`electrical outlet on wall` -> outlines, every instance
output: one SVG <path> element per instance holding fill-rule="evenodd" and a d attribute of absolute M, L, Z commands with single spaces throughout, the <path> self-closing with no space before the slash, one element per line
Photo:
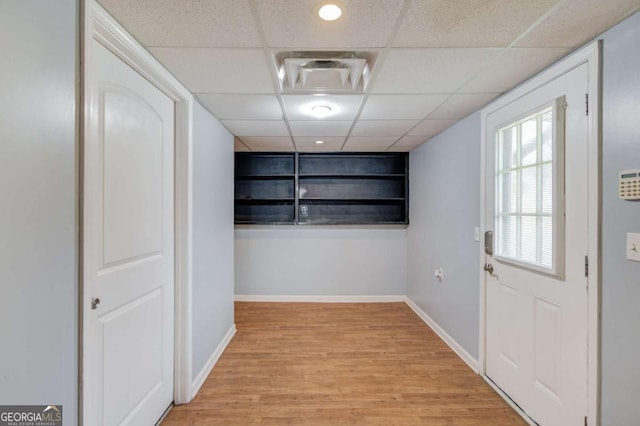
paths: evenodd
<path fill-rule="evenodd" d="M 442 269 L 441 267 L 439 268 L 434 269 L 434 277 L 440 282 L 442 282 L 444 277 L 443 267 Z"/>

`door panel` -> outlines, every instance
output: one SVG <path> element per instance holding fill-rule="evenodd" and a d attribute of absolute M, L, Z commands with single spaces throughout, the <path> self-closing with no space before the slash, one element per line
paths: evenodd
<path fill-rule="evenodd" d="M 104 264 L 160 253 L 162 249 L 163 179 L 167 171 L 163 169 L 163 119 L 147 104 L 122 88 L 104 88 L 102 93 L 104 113 L 103 163 L 104 177 Z"/>
<path fill-rule="evenodd" d="M 90 132 L 85 143 L 84 192 L 84 249 L 85 289 L 92 299 L 100 298 L 95 310 L 87 310 L 84 350 L 88 381 L 84 384 L 87 415 L 95 425 L 154 424 L 173 400 L 174 310 L 174 203 L 173 199 L 174 141 L 174 103 L 159 90 L 94 39 L 88 81 L 91 99 Z"/>
<path fill-rule="evenodd" d="M 162 294 L 159 290 L 137 299 L 100 318 L 104 345 L 104 371 L 111 373 L 104 376 L 104 405 L 111 408 L 105 411 L 105 424 L 117 424 L 126 423 L 125 419 L 147 398 L 152 396 L 162 384 L 163 377 L 162 364 L 158 359 L 157 354 L 162 352 Z"/>
<path fill-rule="evenodd" d="M 487 116 L 487 158 L 486 229 L 493 229 L 499 249 L 485 260 L 493 266 L 493 274 L 487 274 L 486 325 L 486 374 L 534 420 L 541 425 L 582 425 L 586 414 L 587 376 L 587 279 L 584 274 L 584 256 L 588 253 L 587 236 L 588 145 L 587 118 L 584 107 L 588 76 L 586 63 L 570 71 Z M 555 122 L 551 120 L 548 111 L 553 111 Z M 512 140 L 521 140 L 515 148 Z M 519 123 L 512 130 L 511 123 Z"/>
<path fill-rule="evenodd" d="M 500 285 L 500 304 L 506 308 L 502 311 L 503 317 L 500 321 L 500 336 L 502 336 L 500 350 L 501 357 L 505 362 L 510 363 L 512 368 L 518 369 L 520 357 L 518 353 L 519 346 L 517 342 L 518 334 L 517 322 L 508 320 L 517 316 L 515 311 L 517 304 L 518 291 L 511 287 L 504 285 Z"/>
<path fill-rule="evenodd" d="M 560 362 L 560 357 L 562 350 L 559 331 L 561 323 L 561 310 L 560 306 L 536 296 L 535 300 L 534 325 L 534 333 L 535 337 L 534 346 L 535 351 L 534 358 L 534 377 L 536 384 L 553 398 L 559 401 L 558 392 L 558 369 Z"/>

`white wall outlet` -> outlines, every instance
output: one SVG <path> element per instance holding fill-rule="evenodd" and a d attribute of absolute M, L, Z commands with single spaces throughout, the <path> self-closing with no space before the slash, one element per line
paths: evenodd
<path fill-rule="evenodd" d="M 443 268 L 437 268 L 435 269 L 434 270 L 434 277 L 440 282 L 442 282 L 444 275 Z"/>
<path fill-rule="evenodd" d="M 628 260 L 636 261 L 640 262 L 640 234 L 636 233 L 627 233 L 626 256 Z"/>
<path fill-rule="evenodd" d="M 480 228 L 476 226 L 474 229 L 474 241 L 480 241 Z"/>

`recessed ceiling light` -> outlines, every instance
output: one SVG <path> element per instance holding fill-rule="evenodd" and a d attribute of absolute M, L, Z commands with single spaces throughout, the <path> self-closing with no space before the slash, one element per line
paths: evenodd
<path fill-rule="evenodd" d="M 331 112 L 331 107 L 324 105 L 316 105 L 311 108 L 313 115 L 317 117 L 318 118 L 322 118 L 328 116 Z"/>
<path fill-rule="evenodd" d="M 324 144 L 324 141 L 322 140 L 317 140 L 316 139 L 315 144 L 320 144 L 318 145 L 323 144 Z"/>
<path fill-rule="evenodd" d="M 338 19 L 342 15 L 342 11 L 340 7 L 334 4 L 325 4 L 318 10 L 318 14 L 321 19 L 328 21 L 333 21 Z"/>

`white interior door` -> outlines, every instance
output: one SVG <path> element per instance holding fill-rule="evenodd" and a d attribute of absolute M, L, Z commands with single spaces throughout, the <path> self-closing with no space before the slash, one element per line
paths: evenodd
<path fill-rule="evenodd" d="M 588 67 L 585 63 L 488 115 L 486 123 L 486 230 L 493 230 L 493 255 L 486 255 L 486 284 L 486 375 L 534 420 L 541 425 L 583 426 L 587 408 L 587 280 L 585 270 L 585 257 L 588 253 L 588 125 L 584 98 L 588 90 Z"/>
<path fill-rule="evenodd" d="M 94 302 L 95 308 L 84 306 L 84 370 L 83 396 L 85 425 L 153 425 L 173 401 L 174 304 L 174 102 L 97 41 L 92 40 L 87 89 L 90 100 L 89 122 L 90 130 L 85 139 L 84 158 L 84 290 L 86 303 Z"/>

